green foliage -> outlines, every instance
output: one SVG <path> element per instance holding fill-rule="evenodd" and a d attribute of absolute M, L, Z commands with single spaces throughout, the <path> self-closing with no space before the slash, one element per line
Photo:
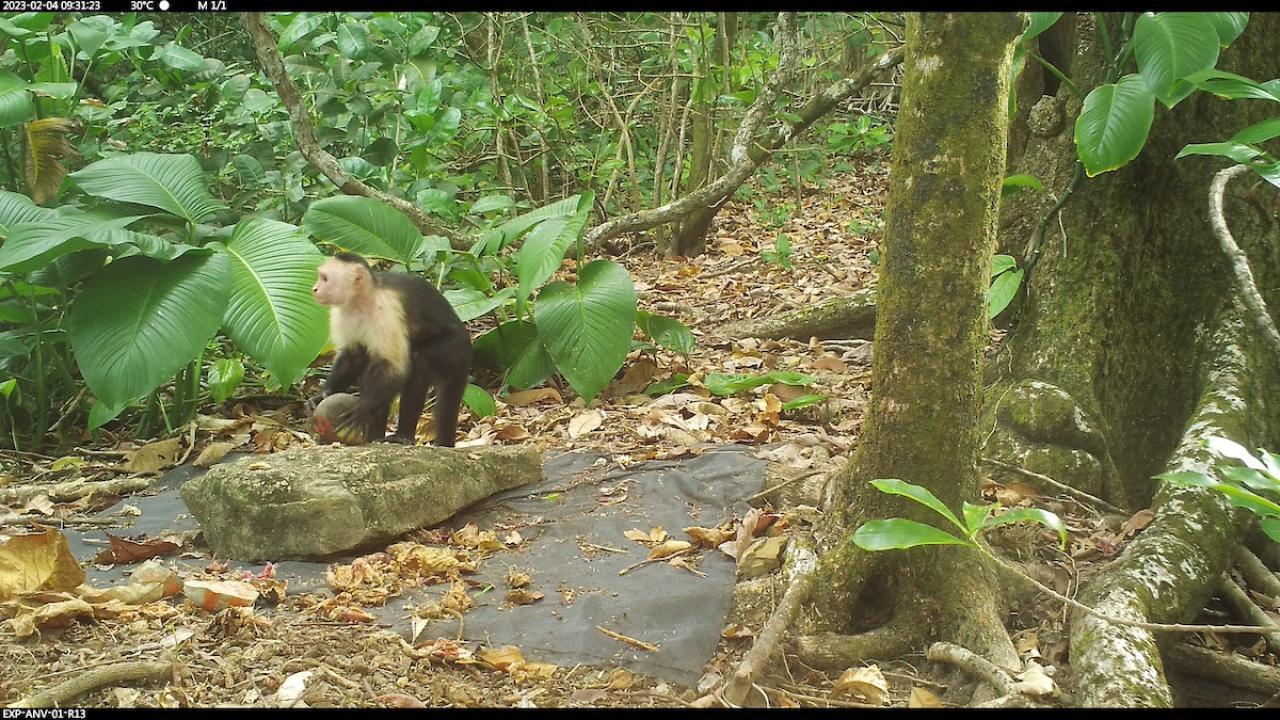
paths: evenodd
<path fill-rule="evenodd" d="M 991 270 L 992 282 L 988 292 L 988 319 L 993 319 L 1006 308 L 1016 295 L 1021 284 L 1024 274 L 1024 270 L 1016 267 L 1016 261 L 1009 255 L 995 255 L 992 259 L 992 266 Z"/>
<path fill-rule="evenodd" d="M 287 387 L 301 378 L 307 367 L 324 346 L 328 335 L 327 314 L 309 292 L 322 256 L 295 226 L 271 220 L 256 219 L 238 222 L 224 251 L 231 263 L 229 300 L 221 324 L 240 349 L 263 365 L 281 386 Z"/>
<path fill-rule="evenodd" d="M 214 402 L 221 403 L 231 396 L 243 381 L 245 372 L 243 363 L 237 359 L 231 358 L 222 358 L 213 362 L 208 373 L 208 389 Z"/>
<path fill-rule="evenodd" d="M 1280 457 L 1261 448 L 1255 456 L 1236 442 L 1220 436 L 1212 436 L 1205 441 L 1209 449 L 1223 460 L 1215 464 L 1212 468 L 1217 477 L 1197 471 L 1177 471 L 1158 474 L 1155 478 L 1178 485 L 1207 488 L 1223 494 L 1233 506 L 1245 509 L 1258 517 L 1260 529 L 1273 541 L 1280 543 Z M 1242 462 L 1242 467 L 1224 461 Z"/>
<path fill-rule="evenodd" d="M 1025 189 L 1044 190 L 1043 184 L 1039 179 L 1032 175 L 1024 173 L 1020 173 L 1005 177 L 1002 182 L 1001 193 L 1002 199 L 1007 198 Z"/>
<path fill-rule="evenodd" d="M 535 321 L 542 344 L 570 385 L 588 401 L 594 398 L 609 382 L 625 361 L 634 331 L 637 299 L 631 279 L 621 266 L 609 260 L 596 260 L 582 268 L 576 286 L 559 280 L 546 286 L 539 295 L 535 307 Z"/>
<path fill-rule="evenodd" d="M 1131 74 L 1114 83 L 1099 86 L 1089 93 L 1075 127 L 1075 140 L 1079 156 L 1089 178 L 1121 167 L 1137 156 L 1145 144 L 1154 115 L 1154 97 L 1142 75 Z"/>
<path fill-rule="evenodd" d="M 408 266 L 424 251 L 425 239 L 415 225 L 402 213 L 377 200 L 360 196 L 340 195 L 313 202 L 301 221 L 303 228 L 319 240 L 367 257 L 391 259 Z"/>
<path fill-rule="evenodd" d="M 817 381 L 814 377 L 805 374 L 788 371 L 772 371 L 758 375 L 750 374 L 740 374 L 708 373 L 704 378 L 704 385 L 708 391 L 719 396 L 725 396 L 734 395 L 762 385 L 778 383 L 796 386 L 808 386 Z"/>
<path fill-rule="evenodd" d="M 219 326 L 227 302 L 228 264 L 225 254 L 189 254 L 167 264 L 143 257 L 130 257 L 113 262 L 89 279 L 71 308 L 68 327 L 69 338 L 86 384 L 105 407 L 113 410 L 107 421 L 131 402 L 146 396 L 200 353 Z"/>
<path fill-rule="evenodd" d="M 793 269 L 791 261 L 791 248 L 789 240 L 785 234 L 779 233 L 776 238 L 774 248 L 761 253 L 761 257 L 767 262 L 777 265 L 789 271 Z"/>
<path fill-rule="evenodd" d="M 463 394 L 463 402 L 470 410 L 475 417 L 479 418 L 488 417 L 496 415 L 496 403 L 492 396 L 485 390 L 473 384 L 468 384 Z"/>
<path fill-rule="evenodd" d="M 866 523 L 856 530 L 852 538 L 855 545 L 869 551 L 904 549 L 926 545 L 956 545 L 982 549 L 975 539 L 983 530 L 1000 525 L 1026 521 L 1035 522 L 1057 532 L 1062 549 L 1066 548 L 1068 537 L 1065 525 L 1054 513 L 1034 508 L 1019 509 L 996 515 L 999 504 L 978 506 L 965 502 L 963 506 L 963 521 L 959 518 L 926 488 L 896 479 L 877 479 L 871 481 L 872 486 L 884 493 L 904 497 L 929 509 L 959 531 L 959 536 L 932 526 L 902 518 L 875 520 Z"/>
<path fill-rule="evenodd" d="M 1109 59 L 1109 73 L 1117 80 L 1099 85 L 1088 94 L 1075 128 L 1075 139 L 1079 158 L 1089 178 L 1124 166 L 1139 154 L 1145 144 L 1154 116 L 1155 100 L 1171 109 L 1198 89 L 1229 99 L 1249 98 L 1280 102 L 1280 82 L 1259 83 L 1215 68 L 1220 52 L 1239 36 L 1247 24 L 1247 13 L 1216 12 L 1206 13 L 1174 13 L 1142 13 L 1133 21 L 1131 41 L 1123 46 L 1123 51 Z M 1202 155 L 1220 156 L 1244 164 L 1263 179 L 1280 187 L 1280 162 L 1256 144 L 1270 138 L 1271 126 L 1264 123 L 1247 129 L 1229 142 L 1213 142 L 1187 145 L 1177 156 Z M 1104 48 L 1109 46 L 1108 29 L 1099 26 Z M 1138 72 L 1118 77 L 1132 60 Z"/>
<path fill-rule="evenodd" d="M 853 123 L 833 123 L 827 127 L 827 144 L 831 152 L 842 155 L 852 155 L 872 153 L 891 144 L 892 134 L 890 127 L 879 119 L 863 113 Z"/>
<path fill-rule="evenodd" d="M 696 344 L 696 340 L 689 328 L 676 319 L 652 314 L 646 311 L 636 311 L 636 325 L 644 335 L 652 339 L 659 345 L 667 349 L 686 355 L 692 351 Z"/>

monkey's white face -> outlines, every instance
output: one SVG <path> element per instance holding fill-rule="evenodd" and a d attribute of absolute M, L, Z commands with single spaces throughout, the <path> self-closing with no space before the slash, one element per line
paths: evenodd
<path fill-rule="evenodd" d="M 320 304 L 328 306 L 342 306 L 348 304 L 364 290 L 368 279 L 364 269 L 356 264 L 330 259 L 323 263 L 318 270 L 317 281 L 312 290 L 314 297 Z"/>

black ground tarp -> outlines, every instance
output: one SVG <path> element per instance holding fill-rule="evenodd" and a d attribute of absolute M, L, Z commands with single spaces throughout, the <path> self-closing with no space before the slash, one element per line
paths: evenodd
<path fill-rule="evenodd" d="M 648 547 L 624 538 L 625 530 L 663 527 L 674 539 L 688 539 L 681 530 L 692 525 L 712 527 L 747 511 L 743 499 L 761 490 L 765 465 L 740 446 L 720 446 L 678 461 L 649 461 L 621 470 L 594 453 L 563 453 L 546 460 L 544 482 L 495 495 L 461 512 L 445 525 L 456 528 L 472 521 L 482 530 L 498 529 L 499 539 L 515 529 L 526 541 L 517 548 L 500 551 L 483 562 L 478 573 L 467 578 L 494 585 L 488 593 L 471 593 L 480 605 L 464 615 L 464 638 L 495 646 L 518 645 L 527 659 L 566 665 L 619 665 L 688 687 L 695 684 L 716 646 L 732 598 L 734 563 L 718 551 L 703 551 L 699 570 L 705 578 L 664 563 L 647 564 L 620 576 L 618 571 L 647 557 Z M 127 530 L 110 530 L 114 535 L 155 537 L 198 527 L 182 503 L 176 488 L 199 471 L 186 466 L 173 470 L 153 486 L 158 494 L 125 499 L 143 512 Z M 368 610 L 409 638 L 411 610 L 443 592 L 444 586 L 410 590 L 382 607 Z M 353 555 L 322 562 L 283 561 L 276 564 L 277 576 L 288 580 L 289 591 L 327 591 L 323 574 L 329 562 L 347 562 Z M 507 571 L 512 566 L 532 576 L 531 589 L 545 594 L 541 601 L 520 607 L 505 604 Z M 103 546 L 85 539 L 105 539 L 101 529 L 64 529 L 76 558 L 88 562 Z M 87 583 L 99 588 L 122 582 L 128 566 L 102 570 L 89 566 Z M 457 620 L 432 622 L 417 640 L 457 636 Z M 658 646 L 659 652 L 642 651 L 603 634 L 597 626 Z M 178 558 L 179 569 L 202 567 L 209 559 Z M 232 568 L 261 572 L 262 564 L 232 562 Z M 101 514 L 108 518 L 120 510 L 117 506 Z M 589 545 L 625 550 L 615 553 Z"/>

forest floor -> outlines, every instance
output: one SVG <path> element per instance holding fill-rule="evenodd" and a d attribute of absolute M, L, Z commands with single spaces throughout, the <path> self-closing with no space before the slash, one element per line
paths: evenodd
<path fill-rule="evenodd" d="M 877 244 L 889 169 L 882 158 L 805 195 L 798 211 L 794 191 L 783 190 L 754 204 L 732 201 L 722 211 L 710 234 L 705 256 L 661 261 L 642 248 L 621 258 L 635 281 L 642 309 L 683 320 L 700 340 L 688 358 L 664 350 L 632 354 L 621 377 L 590 406 L 555 387 L 516 392 L 498 402 L 497 415 L 477 421 L 464 412 L 465 445 L 532 444 L 544 450 L 588 449 L 605 453 L 619 468 L 650 459 L 678 459 L 724 442 L 760 446 L 760 454 L 792 477 L 818 471 L 830 476 L 849 458 L 869 396 L 870 368 L 867 346 L 780 341 L 725 341 L 712 333 L 722 323 L 799 308 L 869 286 L 876 275 L 869 256 Z M 515 706 L 532 707 L 685 706 L 704 694 L 619 668 L 559 667 L 525 660 L 517 648 L 489 648 L 447 640 L 414 647 L 393 632 L 369 627 L 356 603 L 341 607 L 292 597 L 286 602 L 314 613 L 206 612 L 179 596 L 127 607 L 108 603 L 38 623 L 35 634 L 20 639 L 6 625 L 0 628 L 0 704 L 10 703 L 116 662 L 175 659 L 173 683 L 112 682 L 78 697 L 73 704 L 102 707 L 313 706 Z M 34 523 L 56 527 L 63 518 L 91 513 L 116 498 L 51 499 L 49 493 L 16 492 L 18 488 L 165 469 L 195 456 L 211 462 L 231 449 L 271 452 L 311 441 L 297 405 L 244 398 L 231 401 L 188 433 L 141 448 L 126 442 L 76 451 L 67 459 L 25 454 L 0 477 L 0 518 L 6 510 L 11 522 L 0 524 L 0 543 Z M 938 676 L 924 677 L 906 662 L 886 665 L 868 685 L 790 664 L 787 678 L 771 682 L 770 704 L 788 706 L 933 705 L 952 702 Z M 1077 533 L 1072 558 L 1110 557 L 1143 523 L 1137 515 L 1124 525 L 1071 517 L 1071 508 L 1054 504 Z M 1023 656 L 1056 665 L 1062 650 L 1060 608 L 1034 608 L 1014 637 Z M 766 385 L 734 396 L 716 397 L 699 386 L 706 373 L 756 373 L 770 370 L 799 371 L 817 379 L 810 389 Z M 737 613 L 743 623 L 730 623 L 703 677 L 705 688 L 730 675 L 767 613 Z M 1030 487 L 987 485 L 983 493 L 1008 505 L 1027 504 L 1040 497 Z M 692 385 L 658 399 L 642 394 L 647 385 L 687 372 Z M 1053 554 L 1053 539 L 1033 530 L 1016 540 L 1024 555 Z M 1043 578 L 1063 590 L 1079 582 L 1081 569 L 1043 565 Z M 764 508 L 773 525 L 753 517 L 760 533 L 786 533 L 791 507 Z M 790 270 L 763 258 L 781 232 L 790 240 Z M 823 393 L 829 401 L 793 412 L 781 408 L 799 392 Z M 19 613 L 11 603 L 0 605 L 0 620 Z M 741 518 L 725 530 L 731 538 L 742 526 Z M 214 566 L 206 579 L 227 579 Z M 260 588 L 270 587 L 270 577 L 254 580 Z"/>

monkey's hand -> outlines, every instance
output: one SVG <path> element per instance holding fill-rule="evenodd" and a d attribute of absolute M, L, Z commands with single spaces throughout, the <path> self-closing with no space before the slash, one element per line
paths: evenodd
<path fill-rule="evenodd" d="M 329 394 L 322 390 L 321 392 L 315 395 L 308 400 L 305 406 L 307 416 L 313 416 L 317 407 Z"/>
<path fill-rule="evenodd" d="M 379 410 L 370 408 L 358 403 L 354 408 L 341 415 L 334 427 L 334 431 L 341 441 L 347 444 L 357 444 L 380 440 L 385 433 L 385 418 L 379 418 Z M 366 428 L 376 428 L 381 424 L 383 432 L 374 431 L 371 437 L 366 437 Z"/>

